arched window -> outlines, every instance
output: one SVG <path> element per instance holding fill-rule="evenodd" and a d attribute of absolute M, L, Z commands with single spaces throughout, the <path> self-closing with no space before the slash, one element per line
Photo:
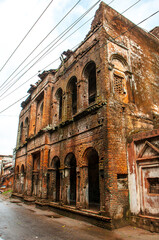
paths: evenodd
<path fill-rule="evenodd" d="M 125 72 L 128 70 L 128 66 L 126 60 L 121 56 L 117 54 L 114 54 L 112 57 L 111 62 L 113 66 L 113 76 L 112 74 L 113 91 L 114 93 L 118 98 L 126 103 L 128 101 L 127 90 L 127 86 Z"/>
<path fill-rule="evenodd" d="M 62 90 L 63 89 L 59 88 L 56 93 L 56 96 L 58 104 L 58 110 L 59 120 L 61 120 L 62 116 L 62 94 L 63 96 Z"/>
<path fill-rule="evenodd" d="M 21 173 L 24 174 L 24 164 L 22 164 L 21 169 Z"/>
<path fill-rule="evenodd" d="M 68 83 L 67 90 L 67 94 L 68 94 L 67 98 L 67 102 L 68 116 L 69 116 L 76 113 L 77 111 L 77 79 L 76 77 L 72 77 L 69 81 Z"/>
<path fill-rule="evenodd" d="M 96 67 L 95 63 L 91 61 L 91 62 L 88 63 L 85 68 L 84 73 L 85 78 L 88 80 L 88 98 L 89 104 L 90 104 L 96 100 Z"/>

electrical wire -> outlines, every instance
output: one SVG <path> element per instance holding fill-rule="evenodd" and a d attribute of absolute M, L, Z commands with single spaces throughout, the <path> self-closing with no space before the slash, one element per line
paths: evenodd
<path fill-rule="evenodd" d="M 59 45 L 69 37 L 75 33 L 75 32 L 81 28 L 80 26 L 77 30 L 76 30 L 61 42 L 54 48 L 52 49 L 47 53 L 45 54 L 48 55 L 50 53 Z M 125 10 L 121 13 L 118 14 L 121 15 L 128 11 L 129 10 L 133 7 L 142 0 L 139 0 L 137 1 L 132 5 Z M 109 5 L 116 0 L 112 0 L 108 5 Z M 113 20 L 114 22 L 115 17 Z M 111 20 L 109 23 L 112 22 Z M 93 18 L 92 16 L 91 20 Z"/>
<path fill-rule="evenodd" d="M 29 96 L 29 94 L 26 95 L 19 99 L 15 102 L 10 105 L 6 108 L 1 111 L 0 110 L 0 114 L 7 110 L 14 105 L 23 99 Z"/>
<path fill-rule="evenodd" d="M 24 41 L 27 37 L 38 22 L 44 14 L 46 11 L 50 6 L 54 0 L 51 0 L 47 6 L 44 10 L 40 15 L 38 18 L 26 34 L 20 42 L 15 49 L 11 54 L 2 67 L 1 66 L 0 73 L 3 69 L 7 64 L 12 57 L 18 49 L 20 46 Z"/>
<path fill-rule="evenodd" d="M 88 20 L 73 32 L 67 37 L 62 41 L 54 48 L 50 51 L 52 51 L 53 50 L 60 45 L 70 37 L 81 28 L 90 21 L 93 17 L 92 17 Z M 37 76 L 37 73 L 35 74 L 19 86 L 15 89 L 6 95 L 2 98 L 0 100 L 1 101 L 11 94 L 17 90 L 29 81 L 36 76 Z M 56 59 L 48 65 L 44 67 L 41 71 L 45 70 L 46 68 L 54 63 L 59 60 L 61 59 L 59 58 Z M 47 53 L 48 54 L 51 52 Z M 75 48 L 74 46 L 73 48 Z"/>
<path fill-rule="evenodd" d="M 44 54 L 29 67 L 29 69 L 28 69 L 9 86 L 0 96 L 1 98 L 10 88 L 11 87 L 26 73 L 43 57 L 44 57 L 44 56 L 47 52 L 48 51 L 64 36 L 80 21 L 98 4 L 101 0 L 99 0 L 90 8 L 82 15 L 72 24 L 66 29 L 56 38 L 43 50 L 36 56 L 35 56 L 33 60 L 31 60 L 21 71 L 20 70 L 16 76 L 24 70 L 31 62 L 37 58 L 40 54 L 41 53 L 53 42 L 57 39 L 59 38 L 60 39 L 56 41 Z M 15 77 L 15 75 L 13 79 L 11 79 L 12 81 Z"/>
<path fill-rule="evenodd" d="M 52 51 L 58 46 L 62 43 L 72 35 L 84 25 L 89 21 L 92 19 L 92 18 L 87 21 L 76 30 L 72 33 L 66 38 L 55 47 L 47 53 L 44 57 L 50 53 Z M 8 96 L 12 93 L 14 92 L 30 80 L 37 75 L 37 73 L 35 74 L 30 78 L 22 84 L 15 89 L 11 92 L 5 96 L 1 99 L 0 100 L 0 101 L 7 97 Z M 122 12 L 123 13 L 119 13 L 117 14 L 121 15 L 130 9 L 142 0 L 139 0 L 137 1 L 129 7 Z M 47 66 L 49 66 L 56 61 L 60 59 L 59 58 L 57 59 L 50 64 Z M 112 1 L 107 5 L 110 5 L 113 1 L 114 3 L 114 0 Z M 72 50 L 76 47 L 75 45 Z M 60 35 L 58 37 L 62 35 L 60 33 Z M 55 41 L 53 39 L 53 41 L 51 43 Z M 47 45 L 50 46 L 50 45 L 51 44 Z M 45 50 L 47 48 L 46 46 Z M 38 53 L 37 57 L 39 55 Z M 34 60 L 36 58 L 35 56 Z M 23 70 L 22 68 L 21 72 Z M 45 67 L 44 69 L 46 69 Z"/>
<path fill-rule="evenodd" d="M 32 79 L 37 76 L 37 73 L 35 74 L 31 77 L 28 79 L 23 83 L 16 88 L 12 91 L 6 95 L 1 99 L 0 100 L 1 101 L 13 93 L 17 90 L 28 82 Z M 44 70 L 49 66 L 59 60 L 61 59 L 59 58 L 58 58 L 55 60 L 50 64 L 46 66 L 41 70 L 43 71 Z"/>
<path fill-rule="evenodd" d="M 52 29 L 40 42 L 30 53 L 23 61 L 12 73 L 7 79 L 0 87 L 0 88 L 6 84 L 6 83 L 10 78 L 22 65 L 32 54 L 48 37 L 59 25 L 70 13 L 79 3 L 81 0 L 78 0 L 77 2 L 66 14 L 58 23 L 59 24 L 54 25 L 56 26 L 52 28 Z"/>

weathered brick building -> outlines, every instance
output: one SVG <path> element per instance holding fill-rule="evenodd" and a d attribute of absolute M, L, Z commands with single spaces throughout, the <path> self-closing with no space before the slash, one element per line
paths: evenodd
<path fill-rule="evenodd" d="M 14 167 L 13 156 L 11 155 L 0 155 L 0 192 L 2 192 L 6 190 L 12 189 L 13 185 L 14 175 Z"/>
<path fill-rule="evenodd" d="M 62 211 L 75 213 L 84 216 L 90 216 L 97 221 L 104 220 L 104 225 L 110 228 L 120 226 L 128 216 L 130 210 L 128 192 L 128 172 L 127 165 L 128 157 L 127 144 L 130 140 L 132 135 L 137 132 L 143 132 L 157 128 L 157 121 L 159 114 L 159 90 L 158 86 L 159 78 L 159 48 L 158 39 L 152 34 L 146 32 L 102 2 L 91 25 L 91 29 L 82 43 L 75 51 L 68 51 L 63 53 L 65 58 L 58 70 L 45 71 L 39 75 L 40 80 L 27 91 L 31 94 L 22 104 L 22 110 L 20 114 L 17 146 L 15 176 L 15 194 L 20 194 L 25 199 L 34 201 L 38 204 L 46 204 Z"/>

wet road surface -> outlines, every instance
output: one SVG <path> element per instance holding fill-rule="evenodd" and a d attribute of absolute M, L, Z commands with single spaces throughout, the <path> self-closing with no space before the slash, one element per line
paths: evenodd
<path fill-rule="evenodd" d="M 140 239 L 157 240 L 159 236 L 158 234 L 152 233 L 141 229 L 137 229 L 132 227 L 128 227 L 113 231 L 109 231 L 92 225 L 85 222 L 76 220 L 59 215 L 51 211 L 45 211 L 38 209 L 33 205 L 29 206 L 23 203 L 18 200 L 11 201 L 0 198 L 0 240 L 31 240 L 35 239 L 42 240 L 96 240 L 120 240 L 133 239 L 137 240 Z"/>
<path fill-rule="evenodd" d="M 52 212 L 53 211 L 45 211 L 38 209 L 33 206 L 29 206 L 22 203 L 18 203 L 19 201 L 12 203 L 8 201 L 2 201 L 0 198 L 0 240 L 30 240 L 34 239 L 43 240 L 63 240 L 61 239 L 70 240 L 85 240 L 110 239 L 114 240 L 115 239 L 122 239 L 120 238 L 116 238 L 115 234 L 112 234 L 112 232 L 96 227 L 81 221 L 79 221 L 62 216 Z M 108 234 L 107 238 L 105 234 Z"/>

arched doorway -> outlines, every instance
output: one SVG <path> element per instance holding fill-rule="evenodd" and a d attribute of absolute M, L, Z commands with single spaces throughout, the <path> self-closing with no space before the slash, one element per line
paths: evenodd
<path fill-rule="evenodd" d="M 86 150 L 85 154 L 86 160 L 88 164 L 88 194 L 89 208 L 94 209 L 99 209 L 100 207 L 100 197 L 99 180 L 99 157 L 97 152 L 94 148 L 90 148 Z"/>
<path fill-rule="evenodd" d="M 76 159 L 73 153 L 69 153 L 66 157 L 65 162 L 65 177 L 67 178 L 66 183 L 68 187 L 67 192 L 67 203 L 71 205 L 76 205 Z"/>

